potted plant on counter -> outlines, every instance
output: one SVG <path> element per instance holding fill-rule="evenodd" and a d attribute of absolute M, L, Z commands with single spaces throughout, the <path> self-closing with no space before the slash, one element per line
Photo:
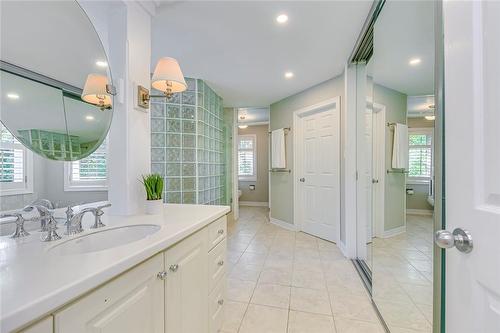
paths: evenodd
<path fill-rule="evenodd" d="M 151 174 L 147 175 L 142 175 L 142 182 L 145 188 L 147 198 L 145 210 L 147 214 L 157 215 L 162 213 L 163 209 L 163 202 L 162 198 L 163 188 L 164 185 L 162 176 L 158 174 Z"/>

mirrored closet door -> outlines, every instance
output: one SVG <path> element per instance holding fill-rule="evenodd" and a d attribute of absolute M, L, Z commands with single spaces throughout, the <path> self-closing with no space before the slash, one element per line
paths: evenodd
<path fill-rule="evenodd" d="M 439 325 L 434 319 L 434 299 L 440 299 L 440 295 L 434 296 L 434 276 L 433 272 L 434 256 L 433 233 L 435 228 L 434 209 L 435 178 L 434 174 L 435 164 L 439 162 L 435 158 L 435 89 L 435 3 L 423 1 L 385 1 L 373 25 L 373 53 L 366 61 L 356 63 L 357 141 L 357 166 L 358 174 L 357 197 L 357 264 L 369 278 L 372 298 L 388 330 L 392 332 L 439 332 Z"/>

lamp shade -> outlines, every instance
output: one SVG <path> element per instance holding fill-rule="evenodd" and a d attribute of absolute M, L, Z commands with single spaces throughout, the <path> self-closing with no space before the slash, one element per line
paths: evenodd
<path fill-rule="evenodd" d="M 107 90 L 108 80 L 106 76 L 97 74 L 89 74 L 87 77 L 81 97 L 84 101 L 92 104 L 100 106 L 105 107 L 111 106 L 112 102 L 111 96 Z"/>
<path fill-rule="evenodd" d="M 172 93 L 176 93 L 181 92 L 186 90 L 187 86 L 182 72 L 178 63 L 176 59 L 168 57 L 164 57 L 159 60 L 155 68 L 152 78 L 152 87 L 160 91 L 165 92 L 169 91 Z"/>

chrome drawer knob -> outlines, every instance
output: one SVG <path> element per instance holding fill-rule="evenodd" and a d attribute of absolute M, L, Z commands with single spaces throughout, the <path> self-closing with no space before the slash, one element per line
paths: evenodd
<path fill-rule="evenodd" d="M 157 274 L 157 278 L 161 280 L 165 280 L 167 276 L 167 272 L 166 271 L 162 271 Z"/>
<path fill-rule="evenodd" d="M 224 260 L 222 260 L 218 262 L 219 267 L 220 266 L 223 266 L 224 264 Z"/>
<path fill-rule="evenodd" d="M 224 233 L 224 229 L 219 229 L 218 232 L 219 235 L 223 235 Z"/>
<path fill-rule="evenodd" d="M 178 270 L 179 266 L 178 264 L 173 264 L 175 265 L 171 265 L 169 268 L 170 271 L 172 272 L 176 272 Z"/>
<path fill-rule="evenodd" d="M 219 305 L 223 305 L 224 304 L 224 300 L 223 299 L 219 299 L 218 302 Z"/>

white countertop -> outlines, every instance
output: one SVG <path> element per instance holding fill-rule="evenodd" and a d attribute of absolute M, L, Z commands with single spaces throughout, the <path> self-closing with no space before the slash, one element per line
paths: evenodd
<path fill-rule="evenodd" d="M 186 205 L 166 204 L 162 215 L 109 216 L 105 214 L 102 219 L 107 228 L 137 224 L 155 224 L 161 227 L 159 231 L 143 239 L 124 245 L 96 252 L 71 255 L 60 255 L 46 250 L 68 239 L 61 227 L 57 231 L 64 238 L 58 241 L 45 243 L 40 241 L 40 233 L 32 233 L 28 237 L 18 240 L 13 240 L 8 237 L 0 237 L 0 332 L 7 333 L 51 313 L 58 308 L 165 249 L 229 212 L 229 206 Z M 88 227 L 94 219 L 88 213 L 84 224 L 85 232 L 74 237 L 97 231 L 89 231 Z"/>

